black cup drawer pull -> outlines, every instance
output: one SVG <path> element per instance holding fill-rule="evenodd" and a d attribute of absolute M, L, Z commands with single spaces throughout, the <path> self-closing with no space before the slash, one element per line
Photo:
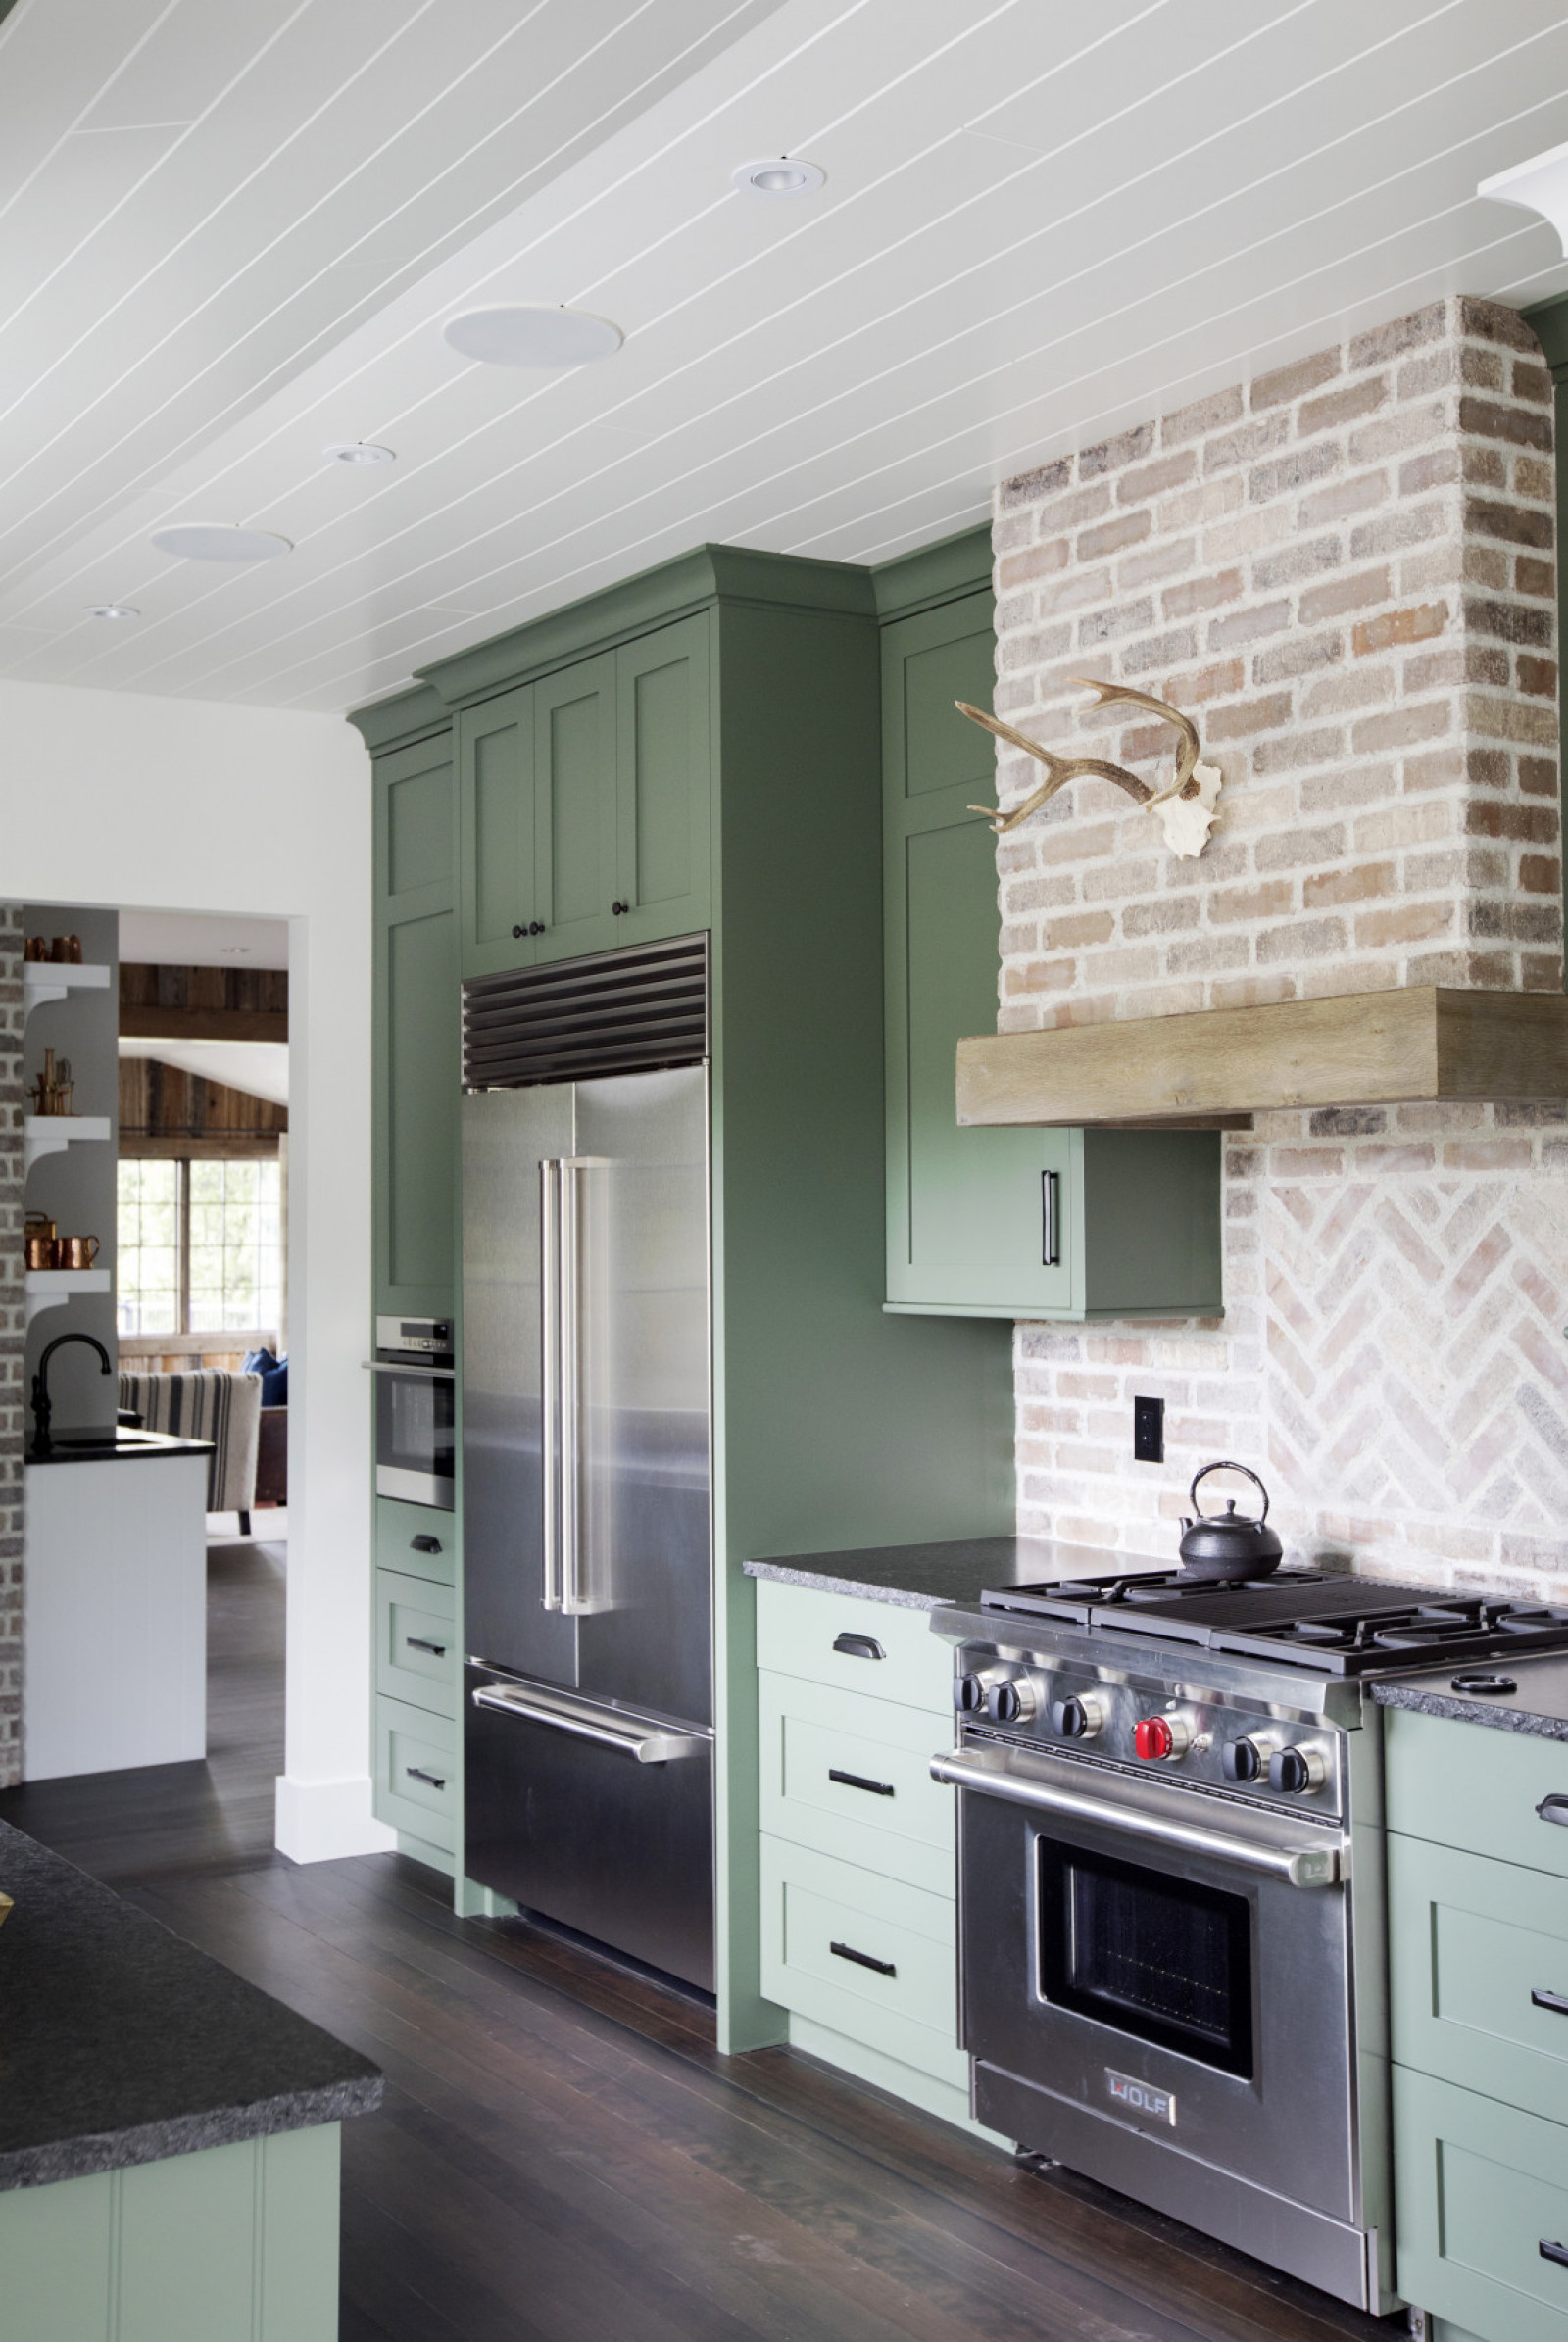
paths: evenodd
<path fill-rule="evenodd" d="M 831 1781 L 879 1796 L 892 1797 L 896 1794 L 895 1785 L 882 1782 L 836 1768 L 829 1768 L 828 1777 Z"/>
<path fill-rule="evenodd" d="M 1542 2239 L 1539 2244 L 1540 2257 L 1568 2268 L 1568 2246 L 1561 2242 Z"/>
<path fill-rule="evenodd" d="M 421 1554 L 438 1554 L 444 1549 L 439 1539 L 427 1534 L 415 1535 L 411 1541 L 411 1549 Z"/>
<path fill-rule="evenodd" d="M 447 1646 L 414 1635 L 406 1635 L 405 1640 L 407 1647 L 434 1656 L 443 1657 L 447 1654 Z"/>
<path fill-rule="evenodd" d="M 416 1766 L 407 1766 L 406 1771 L 408 1777 L 421 1781 L 437 1790 L 443 1790 L 447 1784 L 444 1777 L 438 1777 Z"/>
<path fill-rule="evenodd" d="M 832 1955 L 890 1977 L 896 1976 L 896 1963 L 881 1960 L 858 1950 L 842 1942 L 832 1941 L 829 1948 Z"/>
<path fill-rule="evenodd" d="M 1550 2012 L 1568 2015 L 1568 1996 L 1544 1989 L 1534 1989 L 1531 1995 L 1532 2006 Z"/>
<path fill-rule="evenodd" d="M 834 1639 L 832 1647 L 835 1652 L 869 1660 L 885 1660 L 886 1653 L 882 1645 L 870 1635 L 847 1631 L 839 1634 Z"/>

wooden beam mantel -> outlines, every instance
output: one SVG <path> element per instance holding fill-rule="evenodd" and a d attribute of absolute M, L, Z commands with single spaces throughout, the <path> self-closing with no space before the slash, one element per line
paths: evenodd
<path fill-rule="evenodd" d="M 288 1011 L 222 1007 L 179 1007 L 154 1003 L 121 1003 L 119 1031 L 125 1038 L 207 1041 L 288 1043 Z"/>
<path fill-rule="evenodd" d="M 1557 1101 L 1568 1099 L 1568 996 L 1420 987 L 1237 1008 L 963 1039 L 957 1048 L 957 1119 L 960 1125 L 1088 1125 L 1214 1117 L 1271 1109 L 1441 1100 Z"/>

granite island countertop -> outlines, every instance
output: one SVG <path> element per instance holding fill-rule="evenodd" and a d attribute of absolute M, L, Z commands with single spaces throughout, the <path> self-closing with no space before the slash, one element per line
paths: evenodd
<path fill-rule="evenodd" d="M 0 1822 L 0 1888 L 16 1905 L 0 1929 L 0 2190 L 37 2186 L 262 2135 L 319 2125 L 375 2109 L 382 2097 L 382 2076 L 369 2061 L 191 1946 L 110 1889 L 13 1828 Z"/>
<path fill-rule="evenodd" d="M 39 1454 L 30 1434 L 25 1445 L 24 1460 L 28 1467 L 106 1461 L 154 1460 L 184 1456 L 210 1456 L 215 1452 L 214 1442 L 121 1427 L 96 1431 L 66 1431 L 53 1433 L 49 1449 Z"/>
<path fill-rule="evenodd" d="M 1468 1668 L 1451 1666 L 1425 1674 L 1379 1681 L 1371 1687 L 1377 1704 L 1560 1741 L 1568 1741 L 1568 1653 L 1514 1657 L 1505 1653 Z M 1453 1678 L 1474 1673 L 1494 1674 L 1512 1679 L 1517 1689 L 1504 1693 L 1456 1692 Z"/>
<path fill-rule="evenodd" d="M 1177 1566 L 1175 1553 L 1165 1557 L 1107 1553 L 1104 1549 L 1011 1536 L 748 1559 L 744 1573 L 756 1578 L 914 1609 L 976 1606 L 984 1590 L 1064 1579 L 1115 1566 L 1130 1575 Z"/>

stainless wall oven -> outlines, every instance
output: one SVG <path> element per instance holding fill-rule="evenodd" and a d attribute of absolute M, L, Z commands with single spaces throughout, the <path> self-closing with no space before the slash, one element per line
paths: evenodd
<path fill-rule="evenodd" d="M 456 1383 L 453 1330 L 449 1320 L 377 1317 L 374 1358 L 369 1362 L 375 1385 L 375 1483 L 377 1494 L 450 1511 L 455 1504 Z"/>

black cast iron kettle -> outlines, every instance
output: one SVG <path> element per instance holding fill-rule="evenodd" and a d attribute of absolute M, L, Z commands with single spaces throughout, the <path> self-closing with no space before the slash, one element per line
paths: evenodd
<path fill-rule="evenodd" d="M 1235 1583 L 1267 1576 L 1277 1569 L 1283 1552 L 1280 1537 L 1266 1526 L 1269 1496 L 1259 1477 L 1247 1467 L 1228 1461 L 1216 1461 L 1201 1467 L 1189 1488 L 1195 1517 L 1183 1519 L 1180 1546 L 1181 1577 L 1188 1582 Z M 1197 1490 L 1202 1479 L 1221 1470 L 1241 1473 L 1258 1488 L 1263 1509 L 1256 1518 L 1237 1515 L 1235 1498 L 1228 1499 L 1223 1516 L 1205 1516 L 1200 1511 Z"/>

